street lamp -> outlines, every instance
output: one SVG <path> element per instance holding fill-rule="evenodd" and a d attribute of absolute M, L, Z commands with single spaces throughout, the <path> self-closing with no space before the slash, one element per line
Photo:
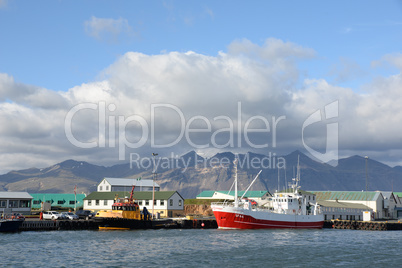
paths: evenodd
<path fill-rule="evenodd" d="M 154 218 L 154 211 L 155 195 L 155 182 L 156 176 L 157 172 L 156 174 L 155 156 L 159 155 L 156 153 L 152 153 L 153 159 L 153 186 L 152 203 L 152 218 Z"/>
<path fill-rule="evenodd" d="M 366 159 L 365 163 L 366 162 L 365 169 L 366 173 L 365 171 L 366 175 L 366 193 L 368 190 L 368 156 L 365 156 L 365 161 Z"/>

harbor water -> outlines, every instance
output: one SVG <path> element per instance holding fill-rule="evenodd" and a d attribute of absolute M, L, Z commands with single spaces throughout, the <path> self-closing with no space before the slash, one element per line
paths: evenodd
<path fill-rule="evenodd" d="M 269 267 L 328 267 L 332 266 L 363 267 L 398 267 L 402 262 L 402 231 L 369 231 L 325 229 L 319 230 L 228 230 L 206 229 L 162 229 L 158 230 L 109 231 L 58 231 L 36 232 L 0 233 L 0 267 L 7 267 L 117 267 Z"/>

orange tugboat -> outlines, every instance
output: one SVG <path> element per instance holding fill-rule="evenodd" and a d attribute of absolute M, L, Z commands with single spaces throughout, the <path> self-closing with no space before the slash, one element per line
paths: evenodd
<path fill-rule="evenodd" d="M 150 214 L 145 207 L 142 213 L 141 212 L 138 204 L 134 201 L 133 194 L 135 186 L 133 185 L 130 196 L 130 198 L 122 198 L 116 197 L 115 202 L 112 206 L 112 210 L 102 210 L 98 211 L 94 219 L 99 223 L 99 229 L 104 230 L 118 230 L 141 229 L 146 229 L 152 227 L 152 223 L 150 219 Z"/>

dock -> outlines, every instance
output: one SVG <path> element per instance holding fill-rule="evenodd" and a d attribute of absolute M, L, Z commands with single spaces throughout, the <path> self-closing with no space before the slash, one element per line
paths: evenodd
<path fill-rule="evenodd" d="M 29 220 L 25 220 L 20 227 L 18 231 L 47 231 L 70 230 L 99 230 L 99 223 L 93 220 L 35 220 L 31 219 Z M 146 229 L 215 229 L 218 227 L 215 219 L 191 219 L 191 220 L 182 218 L 184 219 L 170 219 L 152 220 Z"/>
<path fill-rule="evenodd" d="M 324 228 L 342 229 L 363 230 L 379 231 L 398 230 L 402 230 L 402 223 L 395 221 L 365 221 L 343 220 L 332 220 L 330 221 L 326 221 L 324 224 Z"/>

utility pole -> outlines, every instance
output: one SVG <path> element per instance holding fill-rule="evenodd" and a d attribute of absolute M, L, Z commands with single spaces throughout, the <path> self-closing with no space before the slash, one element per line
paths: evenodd
<path fill-rule="evenodd" d="M 366 193 L 368 190 L 368 156 L 365 156 L 366 163 L 365 167 L 366 167 L 365 169 L 366 173 L 365 171 L 366 175 Z"/>

